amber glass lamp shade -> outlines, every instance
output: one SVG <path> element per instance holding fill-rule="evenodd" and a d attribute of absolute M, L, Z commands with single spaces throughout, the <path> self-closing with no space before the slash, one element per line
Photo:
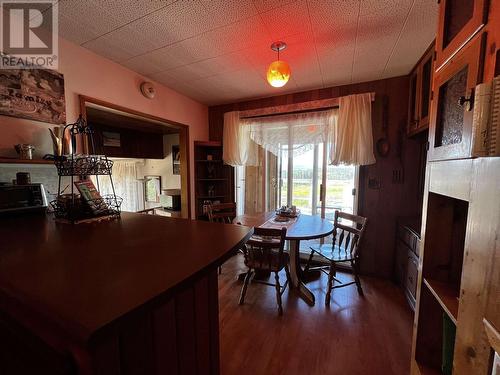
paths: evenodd
<path fill-rule="evenodd" d="M 274 87 L 283 87 L 288 81 L 290 77 L 291 71 L 289 66 L 287 62 L 280 60 L 278 60 L 271 63 L 268 69 L 267 74 L 267 79 L 270 85 Z"/>

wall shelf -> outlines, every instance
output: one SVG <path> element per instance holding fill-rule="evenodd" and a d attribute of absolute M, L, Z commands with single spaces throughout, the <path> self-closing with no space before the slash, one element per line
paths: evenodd
<path fill-rule="evenodd" d="M 424 278 L 424 283 L 453 322 L 456 326 L 457 321 L 459 300 L 459 295 L 453 286 L 447 283 L 437 281 L 433 280 L 429 280 Z"/>
<path fill-rule="evenodd" d="M 9 163 L 14 164 L 41 164 L 52 165 L 55 163 L 51 160 L 39 159 L 28 159 L 8 158 L 0 158 L 0 163 L 7 164 Z"/>

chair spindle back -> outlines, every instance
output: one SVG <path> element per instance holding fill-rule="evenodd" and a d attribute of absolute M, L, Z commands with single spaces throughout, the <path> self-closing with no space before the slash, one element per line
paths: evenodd
<path fill-rule="evenodd" d="M 231 224 L 233 220 L 236 216 L 236 204 L 233 202 L 229 203 L 225 203 L 215 204 L 209 205 L 208 209 L 208 213 L 209 221 L 211 222 Z"/>
<path fill-rule="evenodd" d="M 343 212 L 337 210 L 335 213 L 333 237 L 333 245 L 338 245 L 338 251 L 346 257 L 359 258 L 359 246 L 363 236 L 366 227 L 367 219 L 363 217 Z M 352 222 L 352 225 L 347 225 L 341 221 L 344 220 L 348 220 Z"/>
<path fill-rule="evenodd" d="M 285 264 L 284 251 L 286 232 L 286 228 L 279 229 L 267 228 L 261 228 L 255 227 L 253 236 L 246 243 L 244 251 L 246 264 L 252 264 L 253 267 L 265 270 L 271 270 Z"/>

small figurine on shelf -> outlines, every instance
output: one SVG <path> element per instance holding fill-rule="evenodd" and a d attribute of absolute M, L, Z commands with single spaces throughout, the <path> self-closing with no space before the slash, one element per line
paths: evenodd
<path fill-rule="evenodd" d="M 209 185 L 207 189 L 208 191 L 208 196 L 211 197 L 215 196 L 215 186 L 213 185 Z"/>
<path fill-rule="evenodd" d="M 216 168 L 214 164 L 212 163 L 208 163 L 207 168 L 207 177 L 210 178 L 215 178 L 216 174 Z"/>

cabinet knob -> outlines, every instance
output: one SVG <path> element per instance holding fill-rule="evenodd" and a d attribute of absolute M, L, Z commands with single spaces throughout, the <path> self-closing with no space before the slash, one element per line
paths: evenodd
<path fill-rule="evenodd" d="M 472 100 L 473 102 L 472 95 L 468 97 L 464 96 L 461 96 L 458 100 L 458 105 L 463 106 L 466 111 L 470 111 L 472 108 Z"/>

